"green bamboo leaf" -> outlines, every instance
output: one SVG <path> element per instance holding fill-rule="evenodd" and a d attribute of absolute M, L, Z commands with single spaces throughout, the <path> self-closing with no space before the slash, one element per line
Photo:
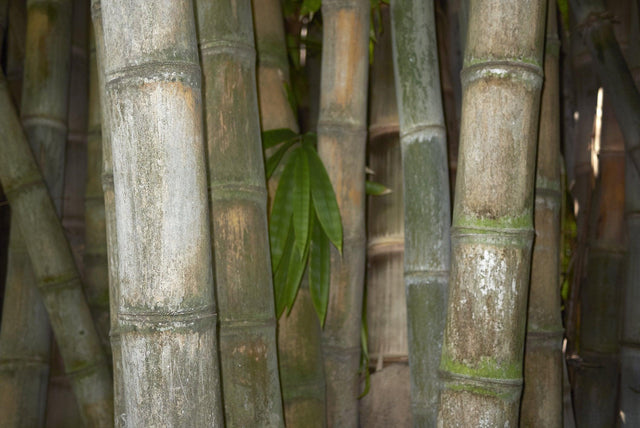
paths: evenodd
<path fill-rule="evenodd" d="M 271 177 L 273 173 L 286 153 L 296 141 L 295 139 L 287 142 L 281 147 L 272 155 L 267 159 L 266 166 L 266 176 L 268 180 Z"/>
<path fill-rule="evenodd" d="M 331 182 L 322 162 L 315 150 L 310 144 L 302 144 L 307 151 L 310 173 L 311 193 L 316 215 L 319 222 L 330 241 L 336 246 L 340 253 L 342 252 L 342 227 L 340 213 L 335 194 Z"/>
<path fill-rule="evenodd" d="M 309 238 L 310 195 L 310 179 L 308 157 L 305 150 L 301 150 L 296 159 L 296 166 L 294 172 L 293 205 L 293 220 L 296 249 L 302 254 Z"/>
<path fill-rule="evenodd" d="M 263 149 L 267 149 L 277 145 L 281 143 L 285 142 L 299 138 L 298 134 L 292 130 L 287 128 L 280 128 L 262 132 L 262 141 Z"/>
<path fill-rule="evenodd" d="M 285 305 L 289 308 L 287 314 L 289 314 L 295 301 L 307 263 L 308 253 L 308 244 L 301 253 L 295 245 L 294 243 L 291 253 L 291 257 L 289 263 L 284 294 Z"/>
<path fill-rule="evenodd" d="M 365 185 L 366 183 L 366 194 L 375 196 L 379 196 L 389 194 L 393 191 L 390 189 L 383 185 L 379 183 L 367 180 L 366 179 Z"/>
<path fill-rule="evenodd" d="M 289 229 L 291 227 L 293 212 L 293 193 L 294 181 L 295 159 L 297 157 L 298 149 L 294 149 L 286 164 L 283 172 L 280 178 L 274 199 L 269 224 L 270 243 L 272 266 L 272 271 L 276 270 L 282 257 Z"/>
<path fill-rule="evenodd" d="M 274 282 L 274 291 L 276 306 L 276 315 L 278 319 L 287 307 L 287 296 L 286 291 L 289 268 L 293 251 L 293 240 L 294 242 L 292 224 L 290 224 L 287 230 L 287 235 L 282 253 L 282 259 L 274 273 L 273 284 Z"/>
<path fill-rule="evenodd" d="M 322 327 L 325 321 L 329 297 L 330 277 L 330 243 L 324 232 L 317 221 L 312 221 L 312 229 L 310 246 L 309 263 L 309 284 L 310 292 L 313 304 Z"/>

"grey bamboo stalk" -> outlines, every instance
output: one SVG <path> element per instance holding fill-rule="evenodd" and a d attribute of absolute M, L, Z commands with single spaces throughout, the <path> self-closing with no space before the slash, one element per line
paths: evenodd
<path fill-rule="evenodd" d="M 404 274 L 408 308 L 409 360 L 411 371 L 411 395 L 414 426 L 435 426 L 441 385 L 438 374 L 447 306 L 450 259 L 450 199 L 447 162 L 446 131 L 441 100 L 438 65 L 436 53 L 437 46 L 433 5 L 422 2 L 405 0 L 394 0 L 391 4 L 394 45 L 394 60 L 399 111 L 404 177 L 405 223 L 405 243 Z M 422 28 L 430 31 L 415 31 Z"/>
<path fill-rule="evenodd" d="M 122 355 L 120 351 L 120 338 L 117 311 L 119 298 L 117 247 L 117 238 L 115 208 L 115 199 L 111 143 L 109 125 L 109 117 L 104 80 L 104 41 L 102 21 L 102 12 L 100 0 L 91 0 L 91 10 L 95 48 L 97 72 L 98 97 L 100 101 L 102 173 L 102 188 L 104 196 L 104 202 L 107 254 L 109 293 L 110 319 L 110 344 L 112 357 L 114 397 L 114 422 L 116 427 L 124 426 L 124 384 L 122 368 Z"/>
<path fill-rule="evenodd" d="M 124 426 L 222 426 L 222 418 L 217 356 L 216 319 L 209 231 L 201 101 L 201 71 L 199 66 L 194 12 L 190 0 L 152 3 L 103 1 L 101 11 L 104 47 L 103 67 L 112 154 L 116 213 L 118 273 L 117 313 L 124 398 L 122 414 L 116 415 Z"/>
<path fill-rule="evenodd" d="M 640 172 L 640 93 L 636 87 L 633 79 L 614 34 L 611 23 L 611 18 L 607 13 L 601 0 L 572 0 L 570 9 L 576 18 L 577 26 L 582 35 L 594 61 L 596 72 L 600 76 L 605 92 L 609 94 L 616 117 L 625 140 L 625 150 L 629 155 L 635 168 Z"/>
<path fill-rule="evenodd" d="M 324 0 L 322 4 L 323 30 L 319 117 L 317 126 L 318 136 L 318 152 L 323 161 L 335 191 L 343 225 L 343 252 L 341 256 L 334 247 L 331 254 L 330 291 L 327 315 L 323 332 L 323 347 L 327 388 L 327 422 L 329 427 L 355 427 L 358 423 L 358 401 L 359 385 L 358 370 L 360 355 L 361 314 L 365 265 L 365 165 L 368 62 L 368 44 L 370 5 L 367 0 Z"/>
<path fill-rule="evenodd" d="M 640 408 L 637 404 L 637 392 L 640 388 L 640 314 L 637 310 L 637 306 L 640 301 L 640 289 L 638 281 L 640 277 L 640 220 L 640 199 L 636 191 L 640 186 L 640 175 L 631 165 L 627 156 L 625 167 L 625 212 L 627 240 L 628 244 L 625 267 L 625 280 L 623 304 L 623 316 L 620 349 L 621 354 L 620 381 L 620 411 L 624 418 L 624 423 L 630 426 L 640 425 Z M 640 46 L 636 43 L 630 43 L 628 58 L 631 70 L 637 85 L 640 81 Z M 631 22 L 629 40 L 637 40 L 640 35 L 640 22 L 637 2 L 631 2 Z"/>
<path fill-rule="evenodd" d="M 26 135 L 32 150 L 36 155 L 46 184 L 53 199 L 58 216 L 62 215 L 62 206 L 67 125 L 71 8 L 71 2 L 28 1 L 27 6 L 27 23 L 24 68 L 24 83 L 21 100 L 21 118 Z M 21 426 L 25 423 L 43 425 L 49 369 L 50 325 L 36 287 L 36 282 L 28 258 L 27 250 L 21 238 L 17 222 L 13 222 L 11 237 L 10 280 L 7 284 L 4 320 L 0 334 L 2 352 L 0 359 L 2 374 L 0 393 L 4 407 L 0 417 L 0 425 L 5 426 Z"/>
<path fill-rule="evenodd" d="M 205 117 L 208 153 L 210 200 L 216 287 L 220 311 L 220 353 L 226 424 L 230 427 L 250 426 L 279 427 L 284 425 L 277 356 L 276 327 L 267 224 L 267 192 L 265 180 L 255 76 L 255 52 L 251 0 L 227 0 L 214 3 L 203 1 L 196 1 L 200 48 L 204 79 Z"/>
<path fill-rule="evenodd" d="M 524 368 L 524 384 L 520 422 L 520 427 L 562 427 L 562 385 L 563 367 L 562 346 L 563 332 L 560 302 L 560 255 L 560 219 L 561 203 L 560 158 L 559 51 L 560 47 L 557 32 L 556 0 L 548 0 L 547 5 L 547 17 L 544 68 L 545 78 L 542 93 L 537 158 L 534 221 L 536 237 L 533 249 L 529 297 Z"/>
<path fill-rule="evenodd" d="M 111 425 L 111 380 L 104 356 L 81 288 L 79 276 L 67 241 L 51 200 L 27 143 L 9 96 L 7 84 L 4 78 L 0 85 L 0 137 L 4 143 L 4 148 L 0 156 L 0 177 L 14 214 L 14 220 L 18 225 L 28 250 L 40 292 L 43 297 L 55 335 L 59 343 L 68 376 L 72 378 L 73 387 L 80 406 L 83 419 L 87 425 L 99 427 Z"/>
<path fill-rule="evenodd" d="M 286 426 L 293 427 L 325 427 L 325 391 L 320 326 L 312 302 L 306 278 L 304 279 L 290 314 L 281 316 L 278 322 L 278 349 L 279 367 Z M 293 111 L 288 101 L 284 83 L 289 84 L 289 68 L 287 56 L 281 5 L 278 0 L 254 0 L 252 4 L 258 56 L 258 97 L 262 130 L 288 128 L 297 131 L 298 125 Z M 278 178 L 275 173 L 269 181 L 269 200 L 273 199 Z"/>
<path fill-rule="evenodd" d="M 531 249 L 533 237 L 533 196 L 538 119 L 542 71 L 546 1 L 508 1 L 484 0 L 471 2 L 464 65 L 462 73 L 463 95 L 460 155 L 452 228 L 452 258 L 449 300 L 441 363 L 445 383 L 440 404 L 438 426 L 514 426 L 518 425 Z"/>
<path fill-rule="evenodd" d="M 408 361 L 407 310 L 404 281 L 404 214 L 402 178 L 402 161 L 399 131 L 399 122 L 395 91 L 389 7 L 381 6 L 381 23 L 382 33 L 378 36 L 373 55 L 373 64 L 370 70 L 368 166 L 373 170 L 372 180 L 383 184 L 391 190 L 391 194 L 368 197 L 367 224 L 367 258 L 366 307 L 370 367 L 377 367 L 370 377 L 370 391 L 360 401 L 360 424 L 364 427 L 385 426 L 404 427 L 411 426 L 410 373 Z"/>

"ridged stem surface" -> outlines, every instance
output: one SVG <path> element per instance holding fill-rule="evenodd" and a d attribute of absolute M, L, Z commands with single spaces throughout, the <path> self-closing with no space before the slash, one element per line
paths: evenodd
<path fill-rule="evenodd" d="M 343 250 L 342 255 L 333 247 L 331 255 L 330 291 L 327 315 L 323 332 L 323 346 L 327 392 L 327 423 L 329 427 L 356 427 L 358 423 L 358 411 L 360 343 L 365 257 L 365 165 L 369 27 L 370 5 L 367 0 L 325 0 L 322 4 L 323 28 L 320 103 L 320 110 L 317 128 L 318 134 L 318 152 L 326 168 L 334 189 L 339 207 L 343 226 Z"/>
<path fill-rule="evenodd" d="M 447 318 L 440 366 L 445 383 L 440 402 L 438 427 L 471 426 L 513 426 L 518 425 L 531 250 L 533 235 L 533 199 L 536 148 L 542 72 L 546 1 L 471 1 L 464 64 L 462 74 L 463 96 L 461 138 L 452 227 L 452 259 Z"/>
<path fill-rule="evenodd" d="M 538 141 L 534 220 L 536 234 L 533 249 L 527 323 L 524 368 L 524 386 L 521 406 L 520 427 L 562 427 L 562 386 L 563 366 L 562 345 L 563 331 L 560 302 L 560 255 L 560 216 L 561 208 L 560 153 L 559 52 L 560 47 L 557 32 L 555 0 L 547 2 L 547 23 L 544 65 L 545 77 L 542 92 Z"/>
<path fill-rule="evenodd" d="M 102 19 L 104 47 L 103 66 L 112 154 L 116 212 L 118 277 L 117 314 L 124 399 L 118 418 L 124 426 L 169 426 L 174 427 L 223 426 L 216 336 L 217 318 L 213 286 L 203 133 L 201 87 L 201 71 L 198 58 L 194 10 L 189 0 L 165 2 L 102 1 Z"/>
<path fill-rule="evenodd" d="M 435 427 L 441 384 L 438 374 L 447 307 L 450 260 L 450 199 L 447 160 L 446 131 L 441 98 L 434 11 L 433 5 L 417 1 L 395 0 L 391 2 L 396 90 L 399 110 L 404 182 L 404 277 L 406 293 L 408 323 L 409 363 L 411 370 L 411 397 L 414 426 Z"/>
<path fill-rule="evenodd" d="M 265 427 L 279 427 L 284 425 L 277 356 L 276 327 L 267 220 L 267 193 L 261 144 L 255 68 L 256 54 L 250 0 L 226 0 L 217 2 L 196 1 L 199 43 L 203 71 L 209 190 L 216 286 L 220 315 L 220 353 L 226 424 L 230 427 L 260 426 Z"/>

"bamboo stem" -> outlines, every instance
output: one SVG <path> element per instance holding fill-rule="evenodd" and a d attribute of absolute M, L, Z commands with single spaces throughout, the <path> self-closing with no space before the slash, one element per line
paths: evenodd
<path fill-rule="evenodd" d="M 532 220 L 535 161 L 540 93 L 542 82 L 542 58 L 546 4 L 542 1 L 512 2 L 488 0 L 471 2 L 464 65 L 462 73 L 463 97 L 461 139 L 452 229 L 452 259 L 449 301 L 441 364 L 445 383 L 437 422 L 441 427 L 482 425 L 491 426 L 514 426 L 518 424 L 531 248 L 533 235 Z"/>
<path fill-rule="evenodd" d="M 117 316 L 124 399 L 118 419 L 126 426 L 221 426 L 222 420 L 218 368 L 215 306 L 210 246 L 200 89 L 201 73 L 198 60 L 194 12 L 190 0 L 152 3 L 105 1 L 101 4 L 104 47 L 103 64 L 109 134 L 112 145 L 117 231 L 118 299 Z M 96 27 L 96 41 L 98 46 L 101 38 Z"/>
<path fill-rule="evenodd" d="M 562 382 L 563 370 L 562 343 L 563 333 L 560 303 L 560 267 L 559 263 L 561 190 L 560 173 L 560 148 L 559 59 L 560 43 L 557 34 L 556 9 L 555 0 L 549 0 L 547 4 L 547 23 L 544 66 L 545 79 L 542 91 L 537 160 L 534 218 L 536 234 L 532 259 L 524 366 L 524 384 L 520 422 L 520 427 L 562 427 Z"/>
<path fill-rule="evenodd" d="M 326 426 L 325 405 L 325 390 L 321 342 L 321 330 L 312 302 L 307 279 L 304 277 L 295 302 L 289 314 L 281 316 L 278 322 L 278 347 L 279 367 L 286 426 L 293 427 L 322 427 Z M 262 130 L 286 128 L 298 131 L 298 124 L 287 98 L 285 83 L 289 84 L 289 69 L 281 7 L 279 0 L 254 0 L 252 4 L 258 56 L 258 97 Z M 269 181 L 269 200 L 273 200 L 278 181 L 277 172 Z"/>
<path fill-rule="evenodd" d="M 196 1 L 198 30 L 205 89 L 204 93 L 212 231 L 217 294 L 220 311 L 220 352 L 226 423 L 228 427 L 245 426 L 277 427 L 284 425 L 277 357 L 276 327 L 267 224 L 267 199 L 255 77 L 255 49 L 250 0 L 228 0 L 218 2 Z"/>
<path fill-rule="evenodd" d="M 358 409 L 357 398 L 359 391 L 358 369 L 360 357 L 361 316 L 365 262 L 365 171 L 366 121 L 368 67 L 368 44 L 370 4 L 365 0 L 326 0 L 322 2 L 323 32 L 320 107 L 318 126 L 318 152 L 323 161 L 335 191 L 343 225 L 343 252 L 341 256 L 334 247 L 331 254 L 330 292 L 327 315 L 323 333 L 323 343 L 327 389 L 327 423 L 329 427 L 355 427 L 358 423 Z"/>
<path fill-rule="evenodd" d="M 409 363 L 411 370 L 412 412 L 415 426 L 435 426 L 441 385 L 438 374 L 447 306 L 450 258 L 450 199 L 447 162 L 446 131 L 441 100 L 438 60 L 434 53 L 437 48 L 433 7 L 419 1 L 392 1 L 392 27 L 394 38 L 394 54 L 396 81 L 396 93 L 398 98 L 404 178 L 405 224 L 405 261 L 404 274 L 407 297 L 409 328 Z M 428 28 L 429 32 L 419 30 Z"/>

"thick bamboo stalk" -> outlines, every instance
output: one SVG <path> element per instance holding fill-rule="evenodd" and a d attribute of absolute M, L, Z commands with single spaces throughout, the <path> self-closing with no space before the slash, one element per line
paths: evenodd
<path fill-rule="evenodd" d="M 37 280 L 40 293 L 43 297 L 55 335 L 60 346 L 68 376 L 71 376 L 75 393 L 78 400 L 85 423 L 95 427 L 111 425 L 111 382 L 106 362 L 81 289 L 80 281 L 71 252 L 39 171 L 31 154 L 11 103 L 6 83 L 4 79 L 0 85 L 0 136 L 4 142 L 4 148 L 0 156 L 0 179 L 11 204 L 14 215 L 26 244 Z"/>
<path fill-rule="evenodd" d="M 28 1 L 27 6 L 27 23 L 24 68 L 24 82 L 21 99 L 21 119 L 27 139 L 37 160 L 55 207 L 58 216 L 62 216 L 62 206 L 67 128 L 67 120 L 71 15 L 71 1 Z M 5 406 L 0 413 L 0 426 L 19 426 L 24 422 L 43 425 L 49 369 L 50 326 L 39 296 L 26 249 L 15 221 L 12 233 L 12 248 L 15 252 L 11 258 L 10 270 L 20 272 L 11 274 L 7 287 L 7 296 L 18 300 L 6 299 L 4 303 L 6 308 L 1 337 L 12 342 L 3 341 L 0 347 L 2 351 L 0 362 L 2 368 L 1 395 Z M 21 422 L 25 413 L 29 421 Z M 6 333 L 8 329 L 14 329 L 14 334 Z M 24 319 L 25 312 L 31 316 Z"/>
<path fill-rule="evenodd" d="M 211 260 L 201 106 L 201 73 L 198 60 L 194 13 L 191 2 L 186 0 L 163 3 L 150 3 L 106 1 L 102 3 L 102 17 L 104 48 L 103 65 L 112 152 L 116 211 L 118 274 L 118 299 L 117 316 L 124 397 L 122 413 L 116 416 L 126 426 L 221 426 L 222 420 L 217 356 L 216 317 Z"/>
<path fill-rule="evenodd" d="M 357 398 L 359 391 L 358 369 L 360 357 L 360 339 L 365 257 L 365 156 L 368 64 L 369 2 L 365 0 L 325 0 L 322 5 L 323 29 L 320 104 L 318 127 L 318 152 L 325 165 L 337 198 L 343 226 L 343 250 L 342 255 L 333 247 L 331 255 L 330 290 L 327 314 L 323 334 L 323 345 L 327 391 L 327 422 L 329 427 L 356 427 L 358 422 L 358 409 Z"/>
<path fill-rule="evenodd" d="M 460 154 L 452 230 L 452 259 L 449 301 L 441 365 L 445 382 L 440 405 L 438 426 L 514 426 L 518 424 L 531 248 L 533 235 L 532 220 L 535 160 L 542 68 L 546 1 L 507 1 L 487 0 L 471 2 L 464 67 L 462 72 L 463 98 Z"/>
<path fill-rule="evenodd" d="M 110 328 L 109 334 L 112 359 L 112 364 L 114 399 L 114 422 L 116 427 L 124 426 L 124 382 L 123 377 L 119 327 L 117 316 L 119 298 L 116 219 L 115 214 L 115 199 L 109 114 L 107 103 L 107 97 L 103 64 L 105 55 L 101 4 L 100 0 L 91 0 L 91 12 L 95 45 L 97 73 L 98 96 L 100 103 L 101 133 L 102 189 L 104 196 L 104 208 L 106 235 L 109 294 Z"/>
<path fill-rule="evenodd" d="M 395 90 L 389 7 L 381 6 L 381 23 L 382 33 L 378 36 L 373 55 L 374 61 L 370 71 L 368 166 L 375 172 L 371 179 L 384 185 L 391 190 L 391 194 L 368 197 L 366 310 L 370 367 L 375 367 L 375 371 L 370 376 L 370 391 L 360 400 L 360 424 L 365 427 L 400 427 L 411 426 L 410 373 L 408 361 L 407 310 L 404 281 L 404 214 L 402 176 L 402 160 L 400 143 L 398 111 Z"/>
<path fill-rule="evenodd" d="M 631 165 L 627 156 L 625 167 L 625 213 L 627 241 L 628 245 L 626 257 L 623 302 L 623 315 L 620 348 L 620 416 L 628 426 L 640 426 L 640 408 L 637 404 L 637 398 L 640 387 L 640 312 L 636 309 L 640 300 L 640 262 L 640 199 L 636 191 L 640 186 L 640 175 Z M 630 66 L 637 85 L 640 80 L 640 46 L 636 43 L 631 43 L 629 47 L 628 56 Z M 637 41 L 640 34 L 640 20 L 637 2 L 631 2 L 629 39 Z"/>
<path fill-rule="evenodd" d="M 250 426 L 278 427 L 284 424 L 277 356 L 276 327 L 267 224 L 267 199 L 255 77 L 255 49 L 251 5 L 251 0 L 228 0 L 215 3 L 196 1 L 200 48 L 205 88 L 205 116 L 208 156 L 209 185 L 217 293 L 220 311 L 220 353 L 226 424 L 231 427 Z"/>
<path fill-rule="evenodd" d="M 625 247 L 624 206 L 624 188 L 625 160 L 623 140 L 609 104 L 605 101 L 603 111 L 601 149 L 599 155 L 599 172 L 592 205 L 589 233 L 589 242 L 587 268 L 587 281 L 583 284 L 580 297 L 581 316 L 579 333 L 580 343 L 579 353 L 581 360 L 576 370 L 574 386 L 574 398 L 577 426 L 614 426 L 617 415 L 617 399 L 619 368 L 619 352 L 618 333 L 620 324 L 619 309 L 623 277 L 623 266 Z"/>
<path fill-rule="evenodd" d="M 433 5 L 421 1 L 392 1 L 392 22 L 396 84 L 399 110 L 404 178 L 405 245 L 404 272 L 407 302 L 412 411 L 415 426 L 435 426 L 441 385 L 438 374 L 447 306 L 450 258 L 450 199 L 447 162 L 446 131 L 441 100 L 438 61 L 435 53 L 437 48 Z"/>
<path fill-rule="evenodd" d="M 549 0 L 547 4 L 547 18 L 544 66 L 545 78 L 542 91 L 537 160 L 534 218 L 536 234 L 532 257 L 524 367 L 524 384 L 520 422 L 520 427 L 562 427 L 562 384 L 563 368 L 562 345 L 563 333 L 560 302 L 560 215 L 562 198 L 560 176 L 560 132 L 559 77 L 559 40 L 557 34 L 556 0 Z"/>
<path fill-rule="evenodd" d="M 325 390 L 321 342 L 321 330 L 312 302 L 307 280 L 305 277 L 290 313 L 282 316 L 278 321 L 278 347 L 279 367 L 286 426 L 293 427 L 325 427 Z M 289 84 L 289 70 L 281 6 L 279 0 L 254 0 L 252 4 L 258 57 L 258 97 L 262 130 L 286 128 L 298 131 L 298 124 L 287 98 L 285 84 Z M 269 180 L 269 200 L 273 200 L 278 177 L 274 176 Z"/>
<path fill-rule="evenodd" d="M 635 168 L 640 172 L 640 93 L 636 87 L 634 81 L 612 29 L 611 18 L 607 13 L 601 0 L 572 0 L 570 10 L 574 14 L 578 28 L 582 35 L 594 61 L 596 72 L 600 76 L 605 92 L 609 94 L 615 114 L 625 141 L 625 150 L 629 155 Z"/>

